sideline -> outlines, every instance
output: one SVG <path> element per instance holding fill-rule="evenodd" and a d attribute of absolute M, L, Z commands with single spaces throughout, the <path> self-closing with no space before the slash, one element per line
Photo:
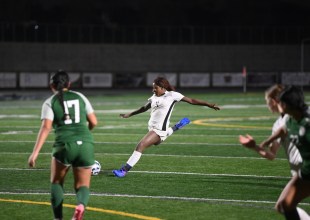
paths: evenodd
<path fill-rule="evenodd" d="M 270 130 L 271 128 L 272 127 L 256 126 L 236 125 L 227 124 L 223 124 L 209 123 L 212 122 L 219 122 L 246 121 L 244 120 L 252 121 L 256 121 L 265 119 L 269 119 L 272 117 L 263 116 L 259 116 L 257 117 L 240 117 L 222 118 L 210 118 L 194 120 L 192 123 L 197 125 L 206 126 L 218 127 L 229 128 L 244 128 L 259 129 L 263 129 Z"/>
<path fill-rule="evenodd" d="M 161 219 L 154 217 L 145 216 L 137 214 L 128 213 L 120 211 L 110 210 L 99 208 L 90 207 L 86 207 L 86 210 L 91 211 L 105 213 L 116 215 L 120 215 L 121 216 L 134 218 L 138 219 L 149 220 L 161 220 Z M 36 205 L 45 205 L 50 206 L 51 204 L 52 203 L 46 202 L 40 202 L 25 200 L 20 200 L 4 199 L 0 198 L 0 202 L 1 202 L 20 203 Z M 73 209 L 77 206 L 68 204 L 63 204 L 63 206 L 69 208 L 73 208 Z"/>

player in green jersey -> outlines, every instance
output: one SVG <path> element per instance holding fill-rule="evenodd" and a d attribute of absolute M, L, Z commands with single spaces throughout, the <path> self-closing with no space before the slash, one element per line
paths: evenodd
<path fill-rule="evenodd" d="M 55 220 L 61 220 L 63 216 L 62 206 L 64 197 L 63 186 L 68 169 L 72 166 L 74 178 L 74 187 L 76 192 L 77 204 L 72 220 L 82 220 L 84 211 L 89 199 L 89 191 L 91 176 L 91 167 L 94 163 L 94 153 L 93 138 L 90 131 L 97 125 L 97 119 L 92 106 L 87 98 L 81 93 L 69 90 L 70 85 L 69 76 L 65 71 L 60 70 L 51 77 L 50 87 L 54 94 L 45 101 L 42 107 L 41 118 L 41 126 L 33 151 L 28 160 L 29 167 L 35 167 L 36 161 L 40 151 L 53 127 L 55 134 L 55 141 L 53 146 L 51 168 L 51 202 Z"/>
<path fill-rule="evenodd" d="M 310 117 L 307 111 L 308 107 L 305 103 L 304 96 L 302 90 L 294 86 L 288 86 L 280 95 L 280 100 L 279 105 L 281 112 L 288 114 L 290 117 L 284 126 L 280 128 L 277 132 L 261 143 L 261 147 L 267 146 L 279 137 L 288 137 L 291 143 L 292 144 L 296 145 L 301 155 L 303 161 L 302 166 L 298 175 L 294 175 L 283 190 L 275 206 L 276 210 L 285 215 L 285 218 L 289 220 L 301 219 L 297 211 L 297 205 L 304 199 L 310 196 Z"/>

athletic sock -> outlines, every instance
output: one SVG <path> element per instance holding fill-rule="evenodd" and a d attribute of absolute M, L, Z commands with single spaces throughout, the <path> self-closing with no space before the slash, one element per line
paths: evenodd
<path fill-rule="evenodd" d="M 178 130 L 178 129 L 175 124 L 173 127 L 171 127 L 173 131 L 173 132 Z"/>
<path fill-rule="evenodd" d="M 128 164 L 127 164 L 123 167 L 121 168 L 125 171 L 128 171 L 133 167 Z"/>
<path fill-rule="evenodd" d="M 301 209 L 302 208 L 297 207 L 297 211 L 300 218 L 302 220 L 310 219 L 310 217 L 305 210 Z"/>
<path fill-rule="evenodd" d="M 174 127 L 169 127 L 167 130 L 167 136 L 171 136 L 174 132 L 176 128 L 175 129 L 175 125 Z"/>
<path fill-rule="evenodd" d="M 89 188 L 85 186 L 81 186 L 80 188 L 76 189 L 77 204 L 83 204 L 85 208 L 87 206 L 89 199 L 90 192 Z"/>
<path fill-rule="evenodd" d="M 300 218 L 296 208 L 290 211 L 285 211 L 284 214 L 286 219 L 289 220 L 300 220 Z"/>
<path fill-rule="evenodd" d="M 128 171 L 138 162 L 142 155 L 142 153 L 137 151 L 134 151 L 131 157 L 128 159 L 126 167 L 125 167 L 126 169 L 129 168 L 127 171 Z"/>
<path fill-rule="evenodd" d="M 63 203 L 64 195 L 63 188 L 61 184 L 51 184 L 51 203 L 55 219 L 62 219 L 63 215 L 62 211 L 63 207 L 62 205 Z"/>

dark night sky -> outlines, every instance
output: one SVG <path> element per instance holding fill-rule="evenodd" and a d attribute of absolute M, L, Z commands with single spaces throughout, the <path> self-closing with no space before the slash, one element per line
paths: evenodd
<path fill-rule="evenodd" d="M 305 26 L 310 25 L 310 0 L 83 0 L 26 0 L 0 0 L 0 21 L 19 22 L 58 23 L 96 24 L 113 25 L 207 25 L 213 25 L 217 26 L 232 25 L 238 25 L 242 26 L 247 25 L 253 26 L 260 25 L 276 25 Z"/>

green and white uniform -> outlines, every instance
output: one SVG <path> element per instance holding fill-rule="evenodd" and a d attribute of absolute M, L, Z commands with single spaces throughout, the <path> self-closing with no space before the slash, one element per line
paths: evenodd
<path fill-rule="evenodd" d="M 94 164 L 94 155 L 93 138 L 88 126 L 87 115 L 95 111 L 94 110 L 89 101 L 82 93 L 69 90 L 63 92 L 64 108 L 61 105 L 57 95 L 55 94 L 45 101 L 42 107 L 41 120 L 46 119 L 53 121 L 53 127 L 55 131 L 55 142 L 53 148 L 53 155 L 57 160 L 66 165 L 71 165 L 75 167 L 88 167 Z M 70 115 L 70 120 L 64 120 L 64 110 L 66 114 Z"/>
<path fill-rule="evenodd" d="M 301 169 L 300 176 L 303 178 L 301 179 L 310 180 L 310 120 L 309 116 L 305 116 L 302 120 L 298 122 L 294 119 L 291 116 L 289 119 L 286 123 L 286 128 L 288 132 L 288 136 L 290 140 L 291 144 L 292 144 L 296 145 L 301 155 L 303 162 Z"/>

